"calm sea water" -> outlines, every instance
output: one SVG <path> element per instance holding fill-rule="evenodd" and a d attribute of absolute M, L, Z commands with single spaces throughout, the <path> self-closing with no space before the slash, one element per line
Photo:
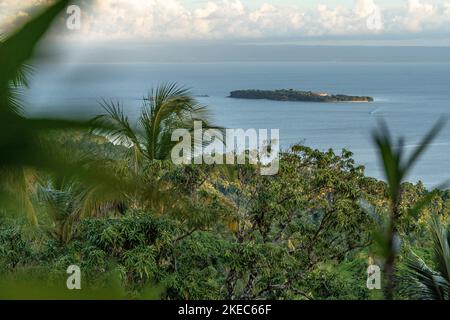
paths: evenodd
<path fill-rule="evenodd" d="M 67 116 L 95 115 L 100 112 L 98 101 L 102 98 L 121 100 L 130 117 L 135 117 L 141 108 L 140 98 L 156 85 L 174 81 L 191 88 L 196 95 L 209 95 L 198 99 L 210 107 L 216 123 L 229 128 L 279 128 L 283 148 L 298 142 L 321 150 L 346 148 L 354 152 L 357 162 L 366 166 L 367 175 L 382 178 L 377 157 L 371 139 L 371 133 L 380 118 L 387 120 L 394 136 L 405 136 L 407 140 L 406 148 L 411 151 L 419 143 L 420 139 L 439 117 L 450 113 L 450 64 L 330 63 L 272 63 L 163 64 L 81 64 L 40 66 L 36 68 L 31 87 L 25 95 L 30 107 L 28 111 L 33 114 L 54 113 Z M 280 102 L 257 100 L 238 100 L 226 98 L 230 91 L 238 89 L 253 89 L 272 89 L 289 88 L 355 95 L 367 95 L 375 97 L 375 103 L 348 103 L 326 104 L 299 102 Z M 450 178 L 450 124 L 434 142 L 409 177 L 411 181 L 421 180 L 431 188 Z"/>

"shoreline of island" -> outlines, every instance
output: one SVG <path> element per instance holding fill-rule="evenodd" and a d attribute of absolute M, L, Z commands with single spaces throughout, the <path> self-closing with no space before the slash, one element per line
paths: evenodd
<path fill-rule="evenodd" d="M 356 96 L 340 94 L 332 94 L 321 92 L 304 91 L 291 89 L 269 90 L 261 90 L 252 89 L 248 90 L 237 90 L 230 92 L 229 98 L 242 99 L 250 99 L 255 100 L 259 99 L 263 100 L 282 101 L 312 102 L 332 103 L 343 102 L 349 102 L 364 103 L 373 102 L 375 98 L 368 96 Z"/>

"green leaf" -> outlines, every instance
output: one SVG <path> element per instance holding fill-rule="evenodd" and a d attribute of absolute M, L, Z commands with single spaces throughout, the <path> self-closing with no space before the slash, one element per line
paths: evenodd
<path fill-rule="evenodd" d="M 0 90 L 4 90 L 8 85 L 10 81 L 15 81 L 23 68 L 24 68 L 24 63 L 31 58 L 38 43 L 42 37 L 47 31 L 57 15 L 65 8 L 68 3 L 68 0 L 59 0 L 49 7 L 45 9 L 33 19 L 24 25 L 18 30 L 4 40 L 0 46 Z"/>

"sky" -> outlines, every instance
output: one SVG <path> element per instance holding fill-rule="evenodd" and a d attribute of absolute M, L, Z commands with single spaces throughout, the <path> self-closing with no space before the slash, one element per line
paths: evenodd
<path fill-rule="evenodd" d="M 329 0 L 325 1 L 309 0 L 278 0 L 274 1 L 260 0 L 247 0 L 242 2 L 247 6 L 254 9 L 259 7 L 266 3 L 270 3 L 275 4 L 286 6 L 300 6 L 306 8 L 312 8 L 317 7 L 318 3 L 327 4 L 333 6 L 342 6 L 351 7 L 355 1 L 351 0 Z M 208 0 L 185 0 L 184 3 L 191 8 L 203 6 L 209 2 Z M 376 2 L 384 7 L 393 7 L 397 6 L 400 1 L 384 0 L 380 0 Z"/>
<path fill-rule="evenodd" d="M 273 43 L 293 43 L 297 41 L 330 44 L 337 43 L 354 45 L 360 42 L 386 43 L 402 41 L 411 45 L 448 45 L 450 37 L 450 0 L 249 0 L 83 0 L 80 4 L 81 12 L 81 29 L 68 32 L 64 30 L 65 37 L 87 41 L 112 40 L 128 40 L 153 42 L 206 41 L 239 41 Z M 50 2 L 52 0 L 0 0 L 0 31 L 10 29 L 20 24 L 29 17 L 30 8 Z M 60 29 L 65 29 L 61 22 Z"/>

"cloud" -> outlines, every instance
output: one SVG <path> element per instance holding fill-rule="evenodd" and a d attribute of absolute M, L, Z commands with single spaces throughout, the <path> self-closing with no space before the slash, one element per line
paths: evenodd
<path fill-rule="evenodd" d="M 95 0 L 85 13 L 82 32 L 84 36 L 117 37 L 128 37 L 133 36 L 154 39 L 211 39 L 258 38 L 284 36 L 284 37 L 352 34 L 372 32 L 366 26 L 366 17 L 378 8 L 372 0 L 357 0 L 355 10 L 341 6 L 331 7 L 319 4 L 315 10 L 309 10 L 296 6 L 285 6 L 272 3 L 264 3 L 259 8 L 251 9 L 238 0 L 209 1 L 198 9 L 188 9 L 176 0 L 152 0 L 128 2 L 117 0 Z"/>
<path fill-rule="evenodd" d="M 414 33 L 423 31 L 423 28 L 437 22 L 433 19 L 437 19 L 441 18 L 437 15 L 436 9 L 437 10 L 433 4 L 421 2 L 420 0 L 408 0 L 407 9 L 405 16 L 397 17 L 397 20 L 406 30 Z"/>
<path fill-rule="evenodd" d="M 213 39 L 236 39 L 286 37 L 292 38 L 301 37 L 367 36 L 372 35 L 425 35 L 432 32 L 441 33 L 450 33 L 450 0 L 406 0 L 396 8 L 384 8 L 378 4 L 376 0 L 355 0 L 353 6 L 327 5 L 322 0 L 313 8 L 299 6 L 283 5 L 278 1 L 270 0 L 256 8 L 250 8 L 241 0 L 211 0 L 195 8 L 187 6 L 178 0 L 81 0 L 82 16 L 82 29 L 70 35 L 87 39 L 141 39 L 164 40 Z M 28 6 L 35 7 L 51 0 L 24 0 L 18 8 L 16 0 L 0 0 L 0 17 L 4 24 L 16 24 L 26 18 L 29 12 L 23 8 Z"/>
<path fill-rule="evenodd" d="M 354 10 L 355 14 L 361 18 L 365 18 L 373 14 L 378 10 L 380 10 L 380 9 L 373 0 L 357 0 L 355 6 Z"/>
<path fill-rule="evenodd" d="M 4 33 L 1 31 L 7 31 L 20 25 L 25 21 L 29 19 L 31 12 L 40 8 L 45 5 L 51 2 L 48 0 L 24 0 L 20 1 L 10 0 L 0 0 L 0 33 Z"/>

